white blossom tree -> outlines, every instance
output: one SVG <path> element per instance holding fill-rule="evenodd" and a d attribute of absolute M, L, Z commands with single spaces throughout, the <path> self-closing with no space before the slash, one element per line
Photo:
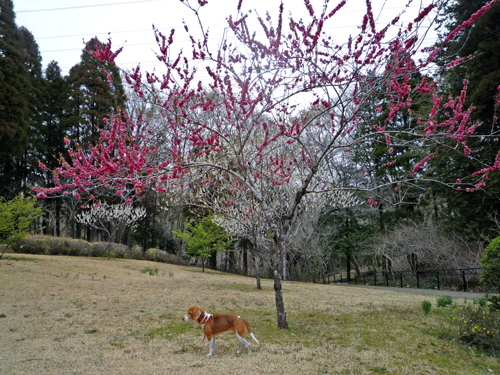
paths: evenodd
<path fill-rule="evenodd" d="M 109 243 L 116 240 L 115 236 L 126 228 L 134 228 L 139 220 L 146 216 L 146 211 L 144 207 L 135 208 L 131 205 L 120 204 L 110 205 L 105 202 L 96 202 L 92 208 L 82 212 L 75 216 L 75 220 L 79 223 L 95 229 L 104 231 L 107 235 Z M 108 247 L 108 260 L 110 256 L 111 246 Z"/>

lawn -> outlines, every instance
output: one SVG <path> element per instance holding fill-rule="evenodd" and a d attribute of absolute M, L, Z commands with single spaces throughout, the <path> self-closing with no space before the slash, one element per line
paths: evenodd
<path fill-rule="evenodd" d="M 0 262 L 0 374 L 305 374 L 500 374 L 499 359 L 483 355 L 455 342 L 449 334 L 448 310 L 434 308 L 429 316 L 423 313 L 422 302 L 430 297 L 406 293 L 328 285 L 288 282 L 283 285 L 285 303 L 290 330 L 277 330 L 272 280 L 263 280 L 263 291 L 255 290 L 255 279 L 207 270 L 203 274 L 199 268 L 133 260 L 6 254 Z M 184 323 L 181 319 L 190 305 L 197 305 L 212 313 L 237 313 L 249 321 L 261 346 L 252 345 L 253 356 L 235 354 L 240 345 L 232 333 L 219 335 L 215 356 L 207 359 L 208 345 L 198 324 Z"/>

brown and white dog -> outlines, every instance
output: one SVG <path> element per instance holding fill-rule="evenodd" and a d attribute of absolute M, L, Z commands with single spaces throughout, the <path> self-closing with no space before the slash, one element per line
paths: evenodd
<path fill-rule="evenodd" d="M 207 338 L 209 342 L 209 352 L 208 357 L 212 356 L 215 352 L 215 335 L 222 332 L 229 331 L 233 331 L 236 335 L 240 343 L 240 349 L 237 354 L 241 353 L 242 349 L 246 346 L 248 350 L 248 355 L 252 354 L 249 343 L 245 338 L 246 330 L 255 342 L 260 346 L 260 344 L 252 332 L 249 323 L 244 319 L 239 316 L 231 314 L 211 314 L 196 306 L 191 306 L 184 317 L 182 318 L 184 322 L 196 321 L 203 326 L 204 333 Z"/>

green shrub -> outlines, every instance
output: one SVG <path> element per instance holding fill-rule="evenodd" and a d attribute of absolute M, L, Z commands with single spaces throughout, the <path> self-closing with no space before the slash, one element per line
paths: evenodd
<path fill-rule="evenodd" d="M 38 254 L 47 255 L 62 255 L 85 256 L 89 256 L 92 245 L 84 240 L 78 240 L 60 237 L 55 237 L 43 235 L 30 235 L 13 247 L 16 253 Z"/>
<path fill-rule="evenodd" d="M 492 310 L 496 310 L 500 311 L 500 296 L 498 295 L 492 295 L 486 294 L 485 298 L 488 304 L 486 305 Z"/>
<path fill-rule="evenodd" d="M 146 251 L 145 255 L 145 259 L 152 261 L 159 262 L 161 262 L 173 264 L 179 264 L 177 265 L 184 264 L 184 263 L 181 258 L 176 255 L 168 253 L 168 252 L 155 248 L 151 248 Z"/>
<path fill-rule="evenodd" d="M 94 257 L 107 257 L 109 252 L 111 258 L 127 258 L 130 252 L 130 248 L 127 246 L 122 244 L 106 242 L 97 242 L 92 244 L 92 250 L 91 255 Z"/>
<path fill-rule="evenodd" d="M 67 241 L 68 247 L 68 254 L 66 255 L 79 256 L 89 256 L 91 252 L 92 246 L 93 245 L 88 242 L 80 239 L 64 239 Z"/>
<path fill-rule="evenodd" d="M 140 271 L 142 272 L 140 273 L 150 273 L 148 274 L 152 276 L 154 275 L 158 276 L 158 272 L 159 272 L 158 268 L 154 268 L 154 269 L 148 266 Z"/>
<path fill-rule="evenodd" d="M 452 304 L 453 302 L 451 297 L 449 296 L 444 296 L 437 299 L 437 306 L 440 307 L 445 307 Z"/>
<path fill-rule="evenodd" d="M 13 252 L 30 254 L 51 255 L 91 256 L 94 257 L 107 257 L 110 249 L 110 257 L 116 258 L 137 259 L 144 259 L 152 261 L 181 265 L 186 263 L 178 256 L 155 248 L 147 250 L 144 257 L 141 249 L 138 245 L 131 248 L 122 244 L 103 242 L 90 243 L 80 239 L 75 239 L 42 235 L 30 235 L 12 246 Z"/>
<path fill-rule="evenodd" d="M 431 310 L 432 306 L 431 302 L 427 301 L 423 301 L 422 303 L 422 307 L 425 314 L 429 314 Z"/>
<path fill-rule="evenodd" d="M 484 255 L 481 261 L 481 266 L 482 268 L 480 276 L 480 282 L 484 285 L 489 287 L 493 287 L 500 294 L 500 237 L 497 237 L 486 247 Z"/>
<path fill-rule="evenodd" d="M 139 246 L 136 245 L 130 248 L 129 248 L 128 252 L 124 254 L 124 258 L 129 259 L 143 259 L 142 248 Z"/>
<path fill-rule="evenodd" d="M 481 307 L 485 307 L 486 306 L 488 301 L 487 298 L 483 297 L 482 298 L 478 298 L 473 300 L 474 305 L 475 304 L 479 304 Z"/>
<path fill-rule="evenodd" d="M 500 311 L 491 309 L 473 304 L 469 304 L 461 309 L 458 315 L 453 318 L 458 324 L 459 340 L 473 346 L 493 354 L 500 354 Z"/>

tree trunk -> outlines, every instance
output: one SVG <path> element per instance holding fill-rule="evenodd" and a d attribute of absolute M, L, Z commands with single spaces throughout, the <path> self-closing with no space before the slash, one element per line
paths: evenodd
<path fill-rule="evenodd" d="M 346 268 L 347 278 L 347 282 L 348 284 L 351 280 L 351 250 L 349 249 L 346 254 Z"/>
<path fill-rule="evenodd" d="M 278 271 L 276 269 L 274 272 L 274 281 L 275 297 L 275 301 L 277 312 L 277 318 L 278 328 L 285 329 L 289 329 L 288 324 L 286 318 L 286 313 L 283 298 L 282 287 L 281 282 L 281 278 Z"/>
<path fill-rule="evenodd" d="M 56 230 L 56 236 L 59 237 L 61 236 L 61 227 L 60 223 L 61 219 L 61 205 L 60 198 L 56 198 L 56 216 L 55 220 Z"/>
<path fill-rule="evenodd" d="M 248 243 L 245 242 L 245 243 L 242 249 L 242 255 L 243 273 L 244 275 L 248 275 L 248 253 L 247 249 L 248 247 Z"/>
<path fill-rule="evenodd" d="M 286 318 L 286 313 L 283 298 L 282 286 L 281 281 L 281 274 L 280 269 L 284 264 L 284 246 L 283 241 L 279 238 L 275 236 L 275 242 L 277 250 L 274 274 L 274 279 L 275 301 L 277 312 L 277 318 L 278 328 L 285 329 L 289 329 L 288 324 Z"/>
<path fill-rule="evenodd" d="M 260 257 L 258 253 L 258 251 L 256 251 L 255 254 L 255 260 L 256 278 L 256 286 L 258 290 L 262 290 L 260 275 Z"/>
<path fill-rule="evenodd" d="M 228 255 L 228 272 L 233 273 L 237 272 L 236 271 L 235 266 L 235 251 L 230 251 Z"/>
<path fill-rule="evenodd" d="M 214 251 L 211 256 L 210 258 L 209 256 L 208 262 L 210 266 L 211 269 L 216 270 L 217 270 L 217 255 L 218 255 L 217 251 Z"/>
<path fill-rule="evenodd" d="M 50 206 L 50 203 L 43 202 L 46 203 L 46 211 L 44 211 L 43 220 L 43 224 L 42 233 L 45 235 L 53 234 L 51 232 L 50 218 L 50 214 L 49 212 L 51 207 L 47 207 Z"/>

